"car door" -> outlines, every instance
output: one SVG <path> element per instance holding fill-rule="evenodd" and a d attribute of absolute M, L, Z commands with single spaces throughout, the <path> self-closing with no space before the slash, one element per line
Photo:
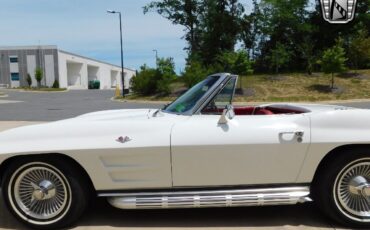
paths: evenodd
<path fill-rule="evenodd" d="M 236 116 L 226 124 L 218 125 L 219 115 L 194 115 L 188 120 L 177 124 L 173 127 L 171 139 L 173 186 L 211 186 L 234 185 L 270 184 L 291 183 L 295 182 L 306 154 L 310 141 L 309 117 L 304 114 L 288 115 Z M 303 133 L 301 140 L 297 135 Z"/>
<path fill-rule="evenodd" d="M 174 187 L 195 186 L 216 186 L 270 184 L 292 183 L 296 181 L 310 143 L 310 125 L 309 116 L 302 114 L 258 115 L 237 115 L 225 124 L 219 124 L 220 114 L 195 114 L 189 119 L 174 125 L 171 135 L 171 149 L 173 184 Z M 213 101 L 211 106 L 219 110 L 217 106 L 218 101 Z M 219 98 L 228 98 L 223 95 Z"/>

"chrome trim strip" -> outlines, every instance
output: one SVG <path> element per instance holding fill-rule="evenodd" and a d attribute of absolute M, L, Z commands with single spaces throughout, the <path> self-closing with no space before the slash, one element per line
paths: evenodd
<path fill-rule="evenodd" d="M 303 186 L 301 187 L 289 187 L 275 188 L 253 189 L 223 190 L 193 191 L 187 191 L 183 192 L 179 191 L 169 192 L 153 192 L 108 194 L 101 194 L 98 196 L 107 197 L 110 204 L 115 207 L 122 209 L 154 209 L 185 208 L 208 207 L 226 207 L 249 206 L 274 205 L 303 203 L 311 200 L 309 197 L 310 192 L 308 186 Z"/>

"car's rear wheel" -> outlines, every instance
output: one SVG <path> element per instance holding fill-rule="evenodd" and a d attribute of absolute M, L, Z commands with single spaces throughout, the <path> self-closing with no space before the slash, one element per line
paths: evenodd
<path fill-rule="evenodd" d="M 314 190 L 314 198 L 325 213 L 329 216 L 341 223 L 347 225 L 354 227 L 370 227 L 370 150 L 359 150 L 355 151 L 351 150 L 342 152 L 332 159 L 321 172 L 316 182 Z"/>
<path fill-rule="evenodd" d="M 72 166 L 58 158 L 53 160 L 51 156 L 50 159 L 43 158 L 37 159 L 37 157 L 31 160 L 30 158 L 22 159 L 22 158 L 12 162 L 8 167 L 4 175 L 2 187 L 3 195 L 7 205 L 12 213 L 21 221 L 34 228 L 41 229 L 60 228 L 68 226 L 78 219 L 83 213 L 88 203 L 88 197 L 90 193 L 86 189 L 86 185 L 77 170 Z"/>

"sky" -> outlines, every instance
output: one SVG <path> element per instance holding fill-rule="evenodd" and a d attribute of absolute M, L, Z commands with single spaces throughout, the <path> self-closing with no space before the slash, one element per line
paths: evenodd
<path fill-rule="evenodd" d="M 120 54 L 119 23 L 118 14 L 108 14 L 105 10 L 110 9 L 122 12 L 123 32 L 124 62 L 125 67 L 137 69 L 144 63 L 150 66 L 155 67 L 155 53 L 153 49 L 158 50 L 159 57 L 174 57 L 177 73 L 184 69 L 186 53 L 183 49 L 186 45 L 183 39 L 183 27 L 176 25 L 154 12 L 144 15 L 142 8 L 151 0 L 0 0 L 0 46 L 39 45 L 56 45 L 60 49 L 114 64 L 120 65 Z"/>
<path fill-rule="evenodd" d="M 186 54 L 184 50 L 186 43 L 182 38 L 184 34 L 183 27 L 172 23 L 154 12 L 144 15 L 142 7 L 146 5 L 151 0 L 0 0 L 0 46 L 39 45 L 56 45 L 63 50 L 115 64 L 120 65 L 120 48 L 118 15 L 105 13 L 107 9 L 121 11 L 123 15 L 123 30 L 124 62 L 125 67 L 137 69 L 145 63 L 151 67 L 155 67 L 155 54 L 152 49 L 158 50 L 159 57 L 170 57 L 174 58 L 177 74 L 184 70 Z M 252 0 L 241 1 L 248 13 L 252 7 Z"/>

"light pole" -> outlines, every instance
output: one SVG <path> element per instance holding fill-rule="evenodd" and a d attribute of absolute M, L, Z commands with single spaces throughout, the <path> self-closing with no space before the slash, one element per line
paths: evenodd
<path fill-rule="evenodd" d="M 123 52 L 123 47 L 122 30 L 122 25 L 121 12 L 112 10 L 107 10 L 107 13 L 115 14 L 119 14 L 120 30 L 120 37 L 121 53 L 121 72 L 122 88 L 122 95 L 123 97 L 125 93 L 124 80 L 124 69 Z"/>
<path fill-rule="evenodd" d="M 153 53 L 154 51 L 155 53 L 156 67 L 158 67 L 158 53 L 157 49 L 153 49 Z"/>

